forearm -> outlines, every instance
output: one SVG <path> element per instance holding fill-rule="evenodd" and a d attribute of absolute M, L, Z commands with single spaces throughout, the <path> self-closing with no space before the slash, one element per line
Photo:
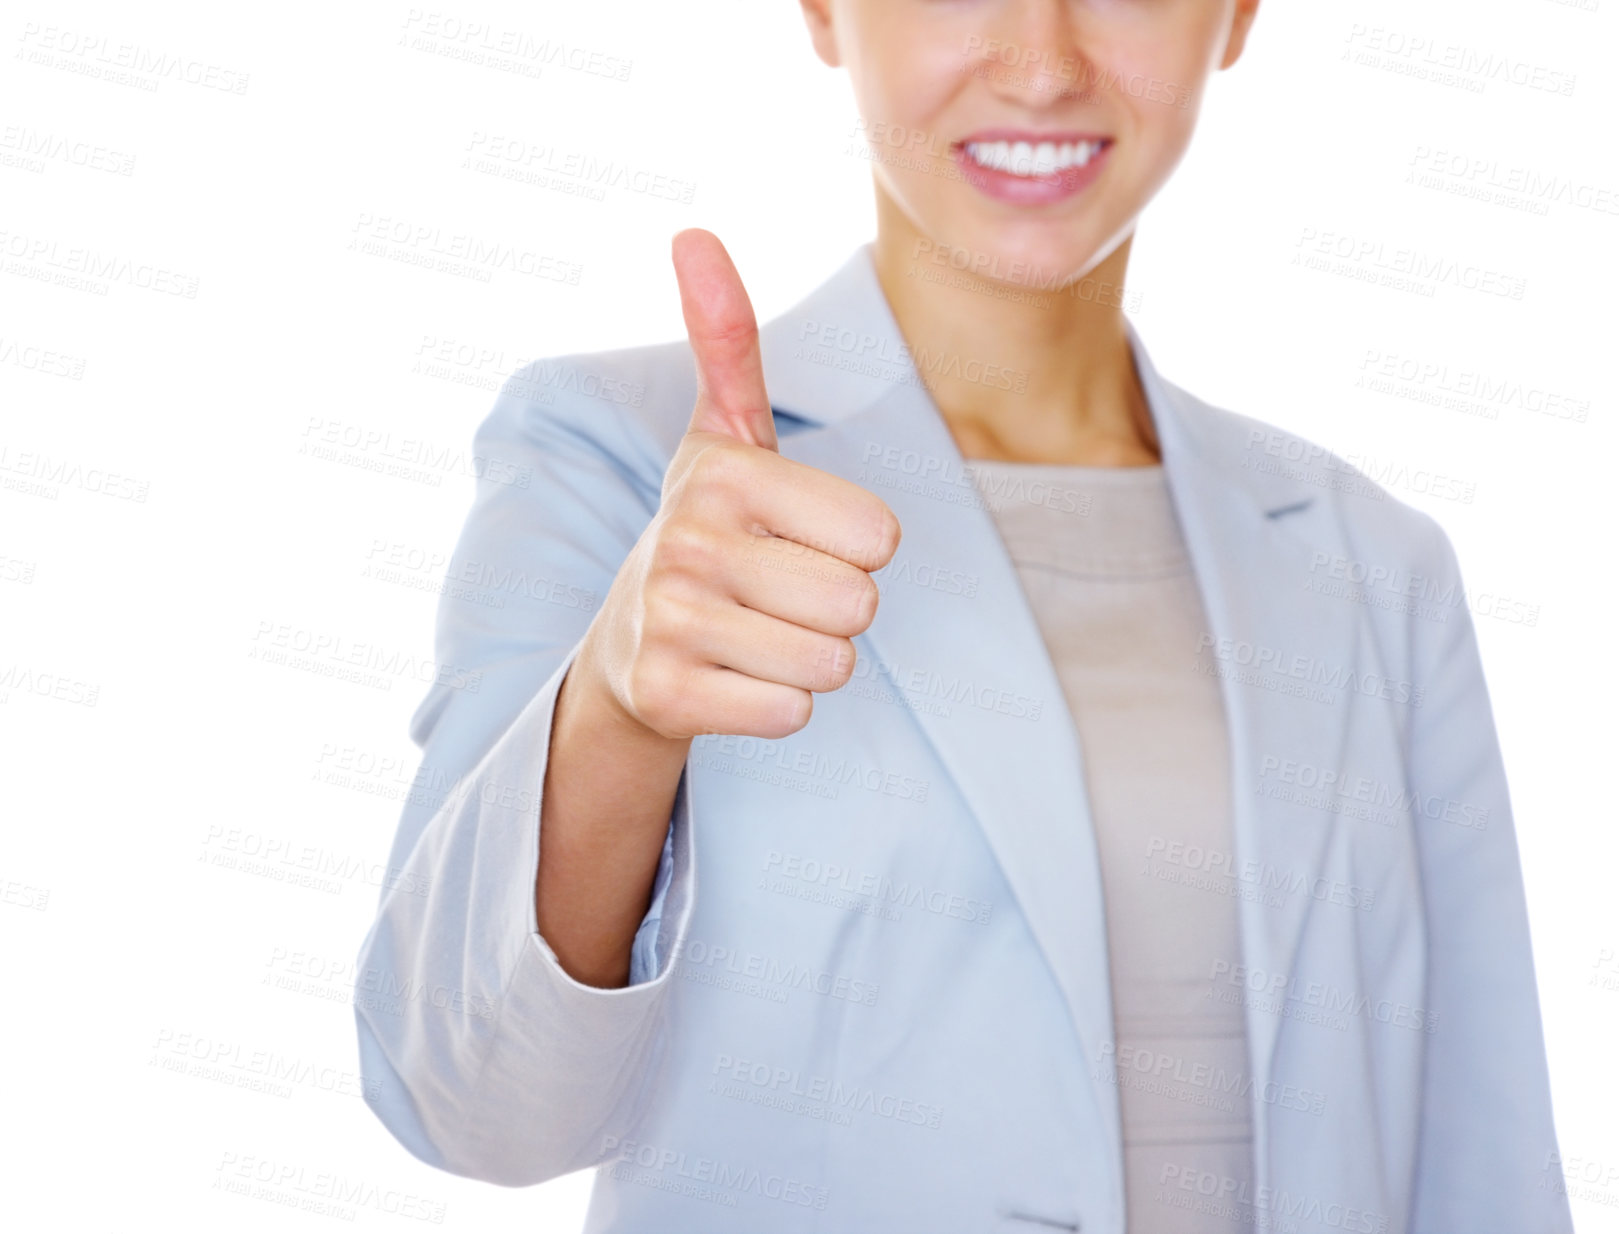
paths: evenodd
<path fill-rule="evenodd" d="M 623 713 L 606 689 L 594 689 L 585 647 L 564 679 L 559 692 L 542 795 L 536 901 L 538 929 L 565 971 L 580 983 L 605 988 L 620 988 L 628 983 L 632 942 L 648 908 L 673 805 L 691 740 L 664 738 Z"/>

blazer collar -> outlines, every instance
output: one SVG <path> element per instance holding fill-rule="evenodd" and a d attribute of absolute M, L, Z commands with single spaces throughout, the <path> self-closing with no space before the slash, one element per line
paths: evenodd
<path fill-rule="evenodd" d="M 765 374 L 784 454 L 861 484 L 885 499 L 902 522 L 902 541 L 894 562 L 876 576 L 883 593 L 876 619 L 857 645 L 934 747 L 977 819 L 1068 1003 L 1093 1081 L 1096 1109 L 1116 1153 L 1121 1133 L 1117 1088 L 1097 1074 L 1114 1031 L 1102 880 L 1076 728 L 1031 607 L 990 512 L 974 500 L 963 457 L 906 352 L 865 243 L 817 290 L 761 328 Z M 1159 376 L 1134 326 L 1127 322 L 1133 354 L 1159 437 L 1168 487 L 1188 546 L 1212 638 L 1276 649 L 1285 655 L 1344 660 L 1358 644 L 1355 606 L 1306 591 L 1311 544 L 1293 528 L 1315 494 L 1304 480 L 1262 465 L 1253 422 L 1202 403 Z M 1267 755 L 1338 759 L 1344 744 L 1351 697 L 1330 706 L 1221 676 L 1221 692 L 1229 728 L 1235 866 L 1313 889 L 1335 824 L 1331 818 L 1259 794 L 1258 769 Z M 1251 893 L 1238 897 L 1243 961 L 1270 975 L 1290 973 L 1314 894 L 1296 889 L 1278 907 Z M 1246 1010 L 1259 1184 L 1269 1186 L 1267 1107 L 1262 1104 L 1282 1008 L 1249 998 Z M 978 582 L 970 600 L 902 582 L 915 569 L 955 569 Z M 1122 1188 L 1122 1158 L 1114 1158 L 1114 1175 Z"/>

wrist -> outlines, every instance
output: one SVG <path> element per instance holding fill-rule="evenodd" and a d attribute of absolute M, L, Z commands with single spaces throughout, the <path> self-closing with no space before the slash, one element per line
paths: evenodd
<path fill-rule="evenodd" d="M 648 754 L 667 751 L 667 757 L 682 759 L 691 739 L 666 736 L 642 722 L 619 697 L 609 677 L 600 667 L 591 639 L 588 635 L 564 679 L 558 701 L 559 721 L 576 726 L 616 745 L 626 743 Z"/>

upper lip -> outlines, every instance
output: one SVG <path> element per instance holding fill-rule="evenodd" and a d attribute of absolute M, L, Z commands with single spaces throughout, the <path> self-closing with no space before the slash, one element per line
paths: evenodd
<path fill-rule="evenodd" d="M 997 142 L 1022 142 L 1037 146 L 1043 143 L 1050 143 L 1055 145 L 1076 144 L 1082 141 L 1106 143 L 1113 140 L 1105 134 L 1075 130 L 1063 130 L 1043 131 L 1014 128 L 986 128 L 975 132 L 961 139 L 957 144 L 961 145 Z"/>

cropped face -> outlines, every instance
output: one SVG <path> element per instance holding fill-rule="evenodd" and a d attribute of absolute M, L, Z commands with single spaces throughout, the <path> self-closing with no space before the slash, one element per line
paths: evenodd
<path fill-rule="evenodd" d="M 828 64 L 847 68 L 856 96 L 878 186 L 917 233 L 912 242 L 952 249 L 952 264 L 1003 282 L 1026 282 L 1019 271 L 1059 282 L 1085 275 L 1129 235 L 1139 214 L 1172 173 L 1190 142 L 1208 76 L 1236 60 L 1259 0 L 801 0 L 817 51 Z"/>

